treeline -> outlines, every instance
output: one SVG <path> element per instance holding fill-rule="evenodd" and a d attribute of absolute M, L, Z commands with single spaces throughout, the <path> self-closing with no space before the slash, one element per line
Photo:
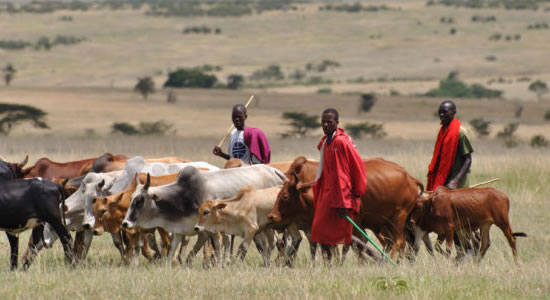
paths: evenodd
<path fill-rule="evenodd" d="M 542 3 L 548 2 L 548 0 L 429 0 L 427 3 L 428 6 L 433 5 L 441 5 L 458 7 L 473 8 L 503 8 L 513 10 L 538 10 Z"/>
<path fill-rule="evenodd" d="M 391 8 L 385 5 L 378 5 L 380 6 L 370 5 L 364 6 L 359 2 L 351 4 L 329 4 L 319 7 L 319 10 L 324 11 L 349 12 L 347 13 L 368 12 L 375 12 L 382 11 L 391 10 Z"/>
<path fill-rule="evenodd" d="M 0 48 L 7 50 L 22 50 L 26 48 L 31 48 L 35 50 L 49 50 L 55 46 L 62 45 L 74 45 L 86 40 L 87 38 L 62 35 L 57 35 L 55 38 L 51 39 L 48 37 L 43 36 L 33 43 L 31 42 L 19 40 L 0 40 Z"/>

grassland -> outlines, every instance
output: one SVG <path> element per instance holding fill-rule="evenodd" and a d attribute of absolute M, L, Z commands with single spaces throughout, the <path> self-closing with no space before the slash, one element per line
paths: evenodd
<path fill-rule="evenodd" d="M 358 265 L 354 255 L 349 255 L 343 266 L 327 268 L 318 263 L 311 266 L 306 246 L 300 249 L 296 269 L 260 267 L 262 257 L 252 248 L 244 264 L 206 270 L 200 268 L 200 259 L 195 260 L 193 268 L 169 267 L 162 264 L 149 264 L 142 257 L 140 266 L 119 267 L 119 256 L 106 235 L 95 239 L 86 265 L 72 269 L 64 266 L 61 245 L 40 253 L 34 265 L 26 272 L 9 272 L 9 247 L 6 239 L 0 240 L 0 278 L 6 283 L 0 289 L 0 299 L 30 299 L 41 298 L 72 299 L 76 298 L 97 299 L 148 299 L 157 298 L 174 299 L 265 298 L 269 299 L 308 298 L 320 299 L 397 298 L 424 299 L 547 299 L 550 295 L 550 282 L 548 274 L 548 264 L 550 236 L 547 231 L 548 194 L 549 190 L 547 175 L 550 171 L 550 157 L 547 151 L 537 151 L 525 146 L 510 150 L 490 141 L 476 140 L 472 183 L 496 177 L 502 180 L 493 185 L 507 193 L 511 200 L 510 218 L 514 231 L 523 231 L 529 234 L 528 238 L 518 239 L 520 266 L 513 264 L 510 250 L 500 230 L 492 228 L 492 244 L 485 259 L 479 265 L 468 261 L 458 266 L 440 256 L 432 259 L 422 250 L 415 264 L 404 262 L 397 268 L 387 265 Z M 205 160 L 220 164 L 220 160 L 209 154 L 213 140 L 193 138 L 175 140 L 169 137 L 93 139 L 46 137 L 27 138 L 11 137 L 2 139 L 0 150 L 10 159 L 20 158 L 19 153 L 12 152 L 14 148 L 26 148 L 33 158 L 47 153 L 55 159 L 85 157 L 106 151 L 155 156 L 176 154 L 196 160 Z M 433 141 L 407 140 L 359 140 L 358 147 L 363 156 L 382 156 L 402 165 L 417 178 L 424 179 Z M 302 154 L 315 158 L 316 139 L 294 140 L 274 140 L 274 160 L 287 160 Z M 395 283 L 399 280 L 406 281 L 406 288 L 401 288 Z M 21 244 L 23 250 L 28 233 L 24 233 Z"/>
<path fill-rule="evenodd" d="M 424 180 L 439 122 L 433 115 L 441 99 L 403 96 L 386 96 L 391 89 L 406 95 L 421 93 L 437 85 L 437 80 L 456 68 L 465 82 L 486 84 L 490 79 L 504 78 L 488 87 L 505 90 L 505 100 L 457 100 L 458 116 L 465 125 L 473 118 L 483 117 L 492 122 L 490 136 L 484 139 L 474 138 L 472 184 L 497 177 L 502 179 L 492 185 L 507 193 L 511 200 L 510 218 L 514 231 L 527 232 L 529 238 L 518 238 L 519 266 L 513 263 L 510 250 L 500 230 L 492 229 L 492 244 L 485 259 L 478 265 L 470 261 L 457 265 L 440 256 L 432 260 L 423 249 L 415 263 L 403 262 L 396 268 L 389 265 L 359 265 L 353 254 L 349 254 L 343 266 L 325 267 L 319 262 L 311 264 L 305 245 L 300 249 L 296 268 L 260 267 L 262 257 L 252 248 L 245 262 L 222 268 L 202 269 L 198 257 L 191 268 L 166 266 L 162 263 L 148 263 L 142 257 L 139 266 L 120 266 L 118 253 L 107 236 L 95 237 L 86 263 L 74 269 L 64 266 L 61 245 L 41 252 L 29 271 L 9 272 L 9 246 L 6 238 L 0 238 L 0 299 L 241 299 L 245 298 L 284 299 L 397 299 L 550 299 L 548 210 L 550 155 L 549 148 L 533 149 L 527 144 L 534 134 L 543 134 L 550 140 L 550 124 L 542 118 L 550 108 L 549 101 L 534 101 L 535 95 L 527 91 L 528 82 L 517 80 L 523 77 L 550 81 L 550 74 L 546 67 L 550 43 L 547 31 L 526 31 L 528 24 L 547 21 L 549 12 L 539 11 L 474 10 L 443 7 L 425 7 L 425 1 L 386 1 L 397 10 L 356 14 L 319 12 L 316 4 L 300 5 L 297 11 L 265 13 L 237 18 L 169 18 L 147 17 L 140 10 L 72 12 L 62 11 L 51 14 L 0 14 L 0 40 L 21 40 L 34 41 L 43 36 L 70 35 L 89 39 L 77 45 L 55 48 L 51 51 L 0 51 L 0 67 L 11 62 L 18 70 L 11 87 L 0 87 L 0 102 L 34 105 L 46 111 L 50 130 L 38 130 L 26 125 L 17 126 L 9 136 L 0 136 L 0 155 L 10 161 L 21 161 L 27 153 L 31 163 L 43 156 L 59 161 L 77 160 L 108 152 L 152 157 L 176 155 L 187 159 L 207 161 L 221 166 L 223 161 L 210 153 L 230 124 L 230 108 L 255 93 L 260 101 L 251 104 L 247 125 L 262 128 L 271 140 L 274 161 L 293 160 L 298 154 L 318 159 L 317 145 L 320 129 L 303 139 L 282 139 L 278 136 L 289 128 L 280 117 L 285 110 L 318 114 L 326 107 L 336 107 L 340 112 L 341 124 L 369 121 L 383 124 L 388 136 L 382 140 L 364 139 L 355 141 L 363 157 L 380 156 L 403 165 L 414 177 Z M 210 64 L 224 67 L 216 75 L 222 79 L 230 73 L 249 74 L 270 64 L 279 64 L 287 75 L 311 61 L 336 60 L 343 66 L 316 75 L 333 80 L 333 84 L 305 86 L 286 83 L 264 89 L 248 89 L 239 91 L 186 89 L 175 91 L 178 101 L 174 104 L 166 103 L 166 90 L 159 90 L 146 101 L 131 90 L 138 76 L 153 76 L 158 86 L 166 79 L 168 70 Z M 113 122 L 150 122 L 164 120 L 174 125 L 175 135 L 129 137 L 110 134 Z M 519 122 L 518 135 L 520 146 L 506 149 L 495 133 L 511 122 Z M 344 93 L 374 92 L 381 94 L 371 113 L 358 113 L 358 95 Z M 193 24 L 222 28 L 222 35 L 182 35 L 182 29 Z M 487 37 L 496 32 L 523 35 L 519 41 L 490 42 Z M 475 15 L 495 15 L 498 22 L 481 24 L 469 21 Z M 331 87 L 333 95 L 313 95 L 320 87 Z M 20 255 L 25 250 L 28 236 L 26 231 L 20 240 Z M 454 24 L 440 24 L 440 17 L 454 17 Z M 61 22 L 58 17 L 71 14 L 73 22 Z M 520 104 L 524 107 L 521 117 L 515 118 L 514 113 Z M 360 77 L 369 82 L 347 83 Z M 488 55 L 495 55 L 497 61 L 486 61 Z M 448 34 L 451 27 L 458 29 L 455 35 Z"/>
<path fill-rule="evenodd" d="M 547 60 L 550 42 L 546 31 L 527 30 L 527 25 L 548 20 L 548 13 L 541 9 L 537 11 L 510 11 L 502 9 L 460 9 L 445 7 L 425 7 L 425 1 L 392 1 L 389 5 L 396 9 L 374 13 L 364 12 L 355 14 L 318 11 L 318 4 L 300 5 L 298 10 L 285 12 L 276 11 L 240 17 L 216 18 L 207 17 L 169 18 L 145 16 L 143 10 L 110 11 L 106 9 L 81 12 L 60 11 L 52 14 L 0 14 L 0 40 L 18 40 L 35 41 L 42 36 L 53 37 L 59 34 L 88 38 L 76 46 L 56 47 L 49 51 L 12 51 L 0 50 L 0 63 L 13 63 L 19 70 L 13 84 L 17 86 L 92 86 L 131 87 L 139 76 L 153 76 L 158 86 L 166 80 L 168 71 L 180 67 L 191 67 L 206 64 L 223 66 L 223 70 L 216 73 L 222 81 L 230 73 L 250 75 L 253 71 L 271 64 L 279 64 L 287 75 L 309 62 L 325 59 L 336 60 L 343 66 L 317 75 L 333 80 L 332 89 L 337 92 L 356 91 L 374 91 L 387 94 L 392 88 L 403 94 L 424 93 L 452 70 L 458 70 L 465 81 L 485 84 L 492 79 L 504 78 L 506 82 L 492 84 L 493 88 L 503 89 L 507 99 L 535 99 L 535 95 L 527 91 L 528 82 L 516 82 L 521 77 L 549 80 L 550 76 L 543 62 Z M 223 30 L 221 35 L 182 35 L 183 28 L 193 25 L 204 25 Z M 272 89 L 281 92 L 313 92 L 320 87 L 288 86 Z M 488 41 L 489 36 L 496 33 L 507 35 L 521 34 L 519 41 Z M 471 23 L 472 15 L 495 16 L 498 21 L 489 23 Z M 361 77 L 374 82 L 350 85 L 346 82 Z M 72 15 L 74 22 L 59 22 L 59 16 Z M 455 19 L 453 24 L 440 24 L 440 17 Z M 496 56 L 496 61 L 487 61 L 486 56 Z M 451 28 L 456 28 L 456 34 L 449 34 Z"/>

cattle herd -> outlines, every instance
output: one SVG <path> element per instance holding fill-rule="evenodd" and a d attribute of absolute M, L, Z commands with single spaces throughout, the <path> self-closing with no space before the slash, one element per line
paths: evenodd
<path fill-rule="evenodd" d="M 22 231 L 33 228 L 23 260 L 23 269 L 28 268 L 40 250 L 51 247 L 58 238 L 62 244 L 67 264 L 75 265 L 85 260 L 94 235 L 110 234 L 124 264 L 137 264 L 140 253 L 150 260 L 165 258 L 169 264 L 192 264 L 194 257 L 203 249 L 203 265 L 231 263 L 235 235 L 243 239 L 237 250 L 237 259 L 244 260 L 249 246 L 254 242 L 266 266 L 272 264 L 272 250 L 278 250 L 277 264 L 293 266 L 303 233 L 309 238 L 314 215 L 313 192 L 309 183 L 315 179 L 318 163 L 301 156 L 292 161 L 250 166 L 231 158 L 222 169 L 205 162 L 194 162 L 175 157 L 152 158 L 132 157 L 107 153 L 99 157 L 63 163 L 54 162 L 46 158 L 39 159 L 33 166 L 26 167 L 28 156 L 19 164 L 0 160 L 0 228 L 6 231 L 11 250 L 10 261 L 12 270 L 18 268 L 18 237 Z M 399 165 L 380 158 L 364 159 L 367 177 L 367 192 L 361 198 L 361 210 L 353 219 L 360 227 L 371 230 L 392 258 L 413 260 L 423 240 L 429 254 L 434 255 L 428 234 L 434 232 L 437 236 L 436 250 L 448 257 L 455 245 L 458 261 L 468 249 L 478 261 L 484 256 L 490 244 L 489 229 L 494 224 L 503 231 L 517 263 L 516 237 L 526 234 L 512 232 L 508 219 L 509 199 L 505 194 L 493 188 L 466 188 L 452 191 L 442 187 L 427 193 L 422 184 Z M 381 256 L 374 252 L 360 235 L 354 233 L 354 243 L 342 248 L 341 260 L 351 247 L 360 261 L 382 262 Z M 184 261 L 186 246 L 193 235 L 197 235 L 196 242 Z M 311 258 L 315 260 L 317 245 L 309 239 Z M 440 246 L 444 241 L 447 247 L 444 251 Z M 74 242 L 70 231 L 75 231 Z"/>

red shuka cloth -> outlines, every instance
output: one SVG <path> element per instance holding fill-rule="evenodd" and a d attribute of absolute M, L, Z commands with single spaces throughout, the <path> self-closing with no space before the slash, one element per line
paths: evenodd
<path fill-rule="evenodd" d="M 446 130 L 440 129 L 437 138 L 435 145 L 432 159 L 429 168 L 427 183 L 427 190 L 432 191 L 436 188 L 445 184 L 445 182 L 450 172 L 455 159 L 458 147 L 459 138 L 460 122 L 458 119 L 454 118 L 450 123 Z"/>
<path fill-rule="evenodd" d="M 353 195 L 362 195 L 366 193 L 366 177 L 364 163 L 350 137 L 346 135 L 342 129 L 337 129 L 330 144 L 325 144 L 323 150 L 322 173 L 313 186 L 315 211 L 311 234 L 312 241 L 327 244 L 350 244 L 352 239 L 352 225 L 338 214 L 336 208 L 347 208 L 354 214 L 359 212 L 361 200 Z M 327 138 L 326 135 L 318 145 L 320 149 Z"/>
<path fill-rule="evenodd" d="M 270 147 L 267 139 L 263 131 L 258 128 L 246 127 L 244 130 L 244 141 L 248 148 L 249 148 L 250 154 L 256 156 L 261 163 L 266 164 L 270 163 Z M 252 163 L 252 156 L 250 160 Z"/>

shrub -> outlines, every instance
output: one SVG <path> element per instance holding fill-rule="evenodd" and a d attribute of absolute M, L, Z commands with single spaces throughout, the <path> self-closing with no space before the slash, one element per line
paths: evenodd
<path fill-rule="evenodd" d="M 516 147 L 519 143 L 519 142 L 515 135 L 515 132 L 519 126 L 519 123 L 510 123 L 505 126 L 503 130 L 497 133 L 498 138 L 503 140 L 504 144 L 507 148 L 511 148 Z"/>
<path fill-rule="evenodd" d="M 210 75 L 206 74 L 199 70 L 195 69 L 189 69 L 181 68 L 173 72 L 170 72 L 169 75 L 168 80 L 164 83 L 164 87 L 184 87 L 207 88 L 212 88 L 217 81 L 217 77 L 214 75 Z"/>
<path fill-rule="evenodd" d="M 439 87 L 431 90 L 426 93 L 426 96 L 435 97 L 442 97 L 465 98 L 500 98 L 503 92 L 499 90 L 488 89 L 483 86 L 479 84 L 474 84 L 470 86 L 459 80 L 458 79 L 458 72 L 451 72 L 446 79 L 440 81 Z"/>
<path fill-rule="evenodd" d="M 370 111 L 377 101 L 377 96 L 373 93 L 364 93 L 366 94 L 361 94 L 360 98 L 359 111 L 368 112 Z"/>
<path fill-rule="evenodd" d="M 550 110 L 547 110 L 544 116 L 544 120 L 546 121 L 550 121 Z"/>
<path fill-rule="evenodd" d="M 300 70 L 296 70 L 291 74 L 290 73 L 289 78 L 295 80 L 299 81 L 305 78 L 306 77 L 306 73 Z"/>
<path fill-rule="evenodd" d="M 7 50 L 21 50 L 32 45 L 30 42 L 23 41 L 17 40 L 0 40 L 0 48 Z"/>
<path fill-rule="evenodd" d="M 144 97 L 142 98 L 147 99 L 148 95 L 155 92 L 155 84 L 152 78 L 148 76 L 147 77 L 139 78 L 134 88 L 134 92 L 138 92 Z"/>
<path fill-rule="evenodd" d="M 540 100 L 545 94 L 549 92 L 549 91 L 548 87 L 546 83 L 540 80 L 537 80 L 533 82 L 528 86 L 528 90 L 536 94 L 538 99 Z"/>
<path fill-rule="evenodd" d="M 310 130 L 319 128 L 321 124 L 317 121 L 319 117 L 315 115 L 309 115 L 305 113 L 291 112 L 284 112 L 282 116 L 283 120 L 288 120 L 291 122 L 287 125 L 291 126 L 291 129 L 286 132 L 282 134 L 282 137 L 302 137 L 306 135 Z"/>
<path fill-rule="evenodd" d="M 121 133 L 125 135 L 137 135 L 140 133 L 138 129 L 134 126 L 126 122 L 116 122 L 111 126 L 112 130 L 111 133 Z"/>
<path fill-rule="evenodd" d="M 40 49 L 49 50 L 52 48 L 53 45 L 48 37 L 41 37 L 37 42 L 34 47 L 37 50 L 42 50 Z"/>
<path fill-rule="evenodd" d="M 4 79 L 6 86 L 10 85 L 11 82 L 15 76 L 15 75 L 17 71 L 13 66 L 12 64 L 7 64 L 2 70 L 4 77 Z"/>
<path fill-rule="evenodd" d="M 244 76 L 243 76 L 239 74 L 230 74 L 227 78 L 227 88 L 232 89 L 237 89 L 241 87 L 243 85 L 244 81 Z"/>
<path fill-rule="evenodd" d="M 496 61 L 497 60 L 496 56 L 492 55 L 488 55 L 490 56 L 486 56 L 485 59 L 486 60 L 492 62 Z"/>
<path fill-rule="evenodd" d="M 482 118 L 478 118 L 470 120 L 470 124 L 474 129 L 478 136 L 478 137 L 482 138 L 487 136 L 491 133 L 490 132 L 489 128 L 491 123 L 490 121 L 487 121 Z"/>
<path fill-rule="evenodd" d="M 530 141 L 530 146 L 534 148 L 539 148 L 548 147 L 549 143 L 547 139 L 542 135 L 536 135 L 532 137 Z"/>
<path fill-rule="evenodd" d="M 254 81 L 263 80 L 280 80 L 284 79 L 284 75 L 281 70 L 280 66 L 276 65 L 271 65 L 263 69 L 261 69 L 254 72 L 253 73 L 250 77 L 251 80 L 256 80 Z"/>
<path fill-rule="evenodd" d="M 173 125 L 161 120 L 153 122 L 140 122 L 137 127 L 129 123 L 125 122 L 113 123 L 112 127 L 112 133 L 121 133 L 125 135 L 163 135 L 169 133 L 175 133 L 175 131 L 169 132 Z"/>
<path fill-rule="evenodd" d="M 16 104 L 6 103 L 0 103 L 0 134 L 4 135 L 8 135 L 16 126 L 22 123 L 30 122 L 34 128 L 45 129 L 49 129 L 49 127 L 45 120 L 47 113 L 38 108 L 32 106 Z"/>
<path fill-rule="evenodd" d="M 321 88 L 317 90 L 317 93 L 320 94 L 330 94 L 332 93 L 332 89 L 330 88 Z"/>
<path fill-rule="evenodd" d="M 373 138 L 384 138 L 387 134 L 384 129 L 384 125 L 375 123 L 363 122 L 364 123 L 352 124 L 346 124 L 344 127 L 347 132 L 354 138 L 360 138 L 364 135 L 369 135 Z"/>
<path fill-rule="evenodd" d="M 169 90 L 167 94 L 167 102 L 173 104 L 177 102 L 177 97 L 174 91 L 173 90 Z"/>

